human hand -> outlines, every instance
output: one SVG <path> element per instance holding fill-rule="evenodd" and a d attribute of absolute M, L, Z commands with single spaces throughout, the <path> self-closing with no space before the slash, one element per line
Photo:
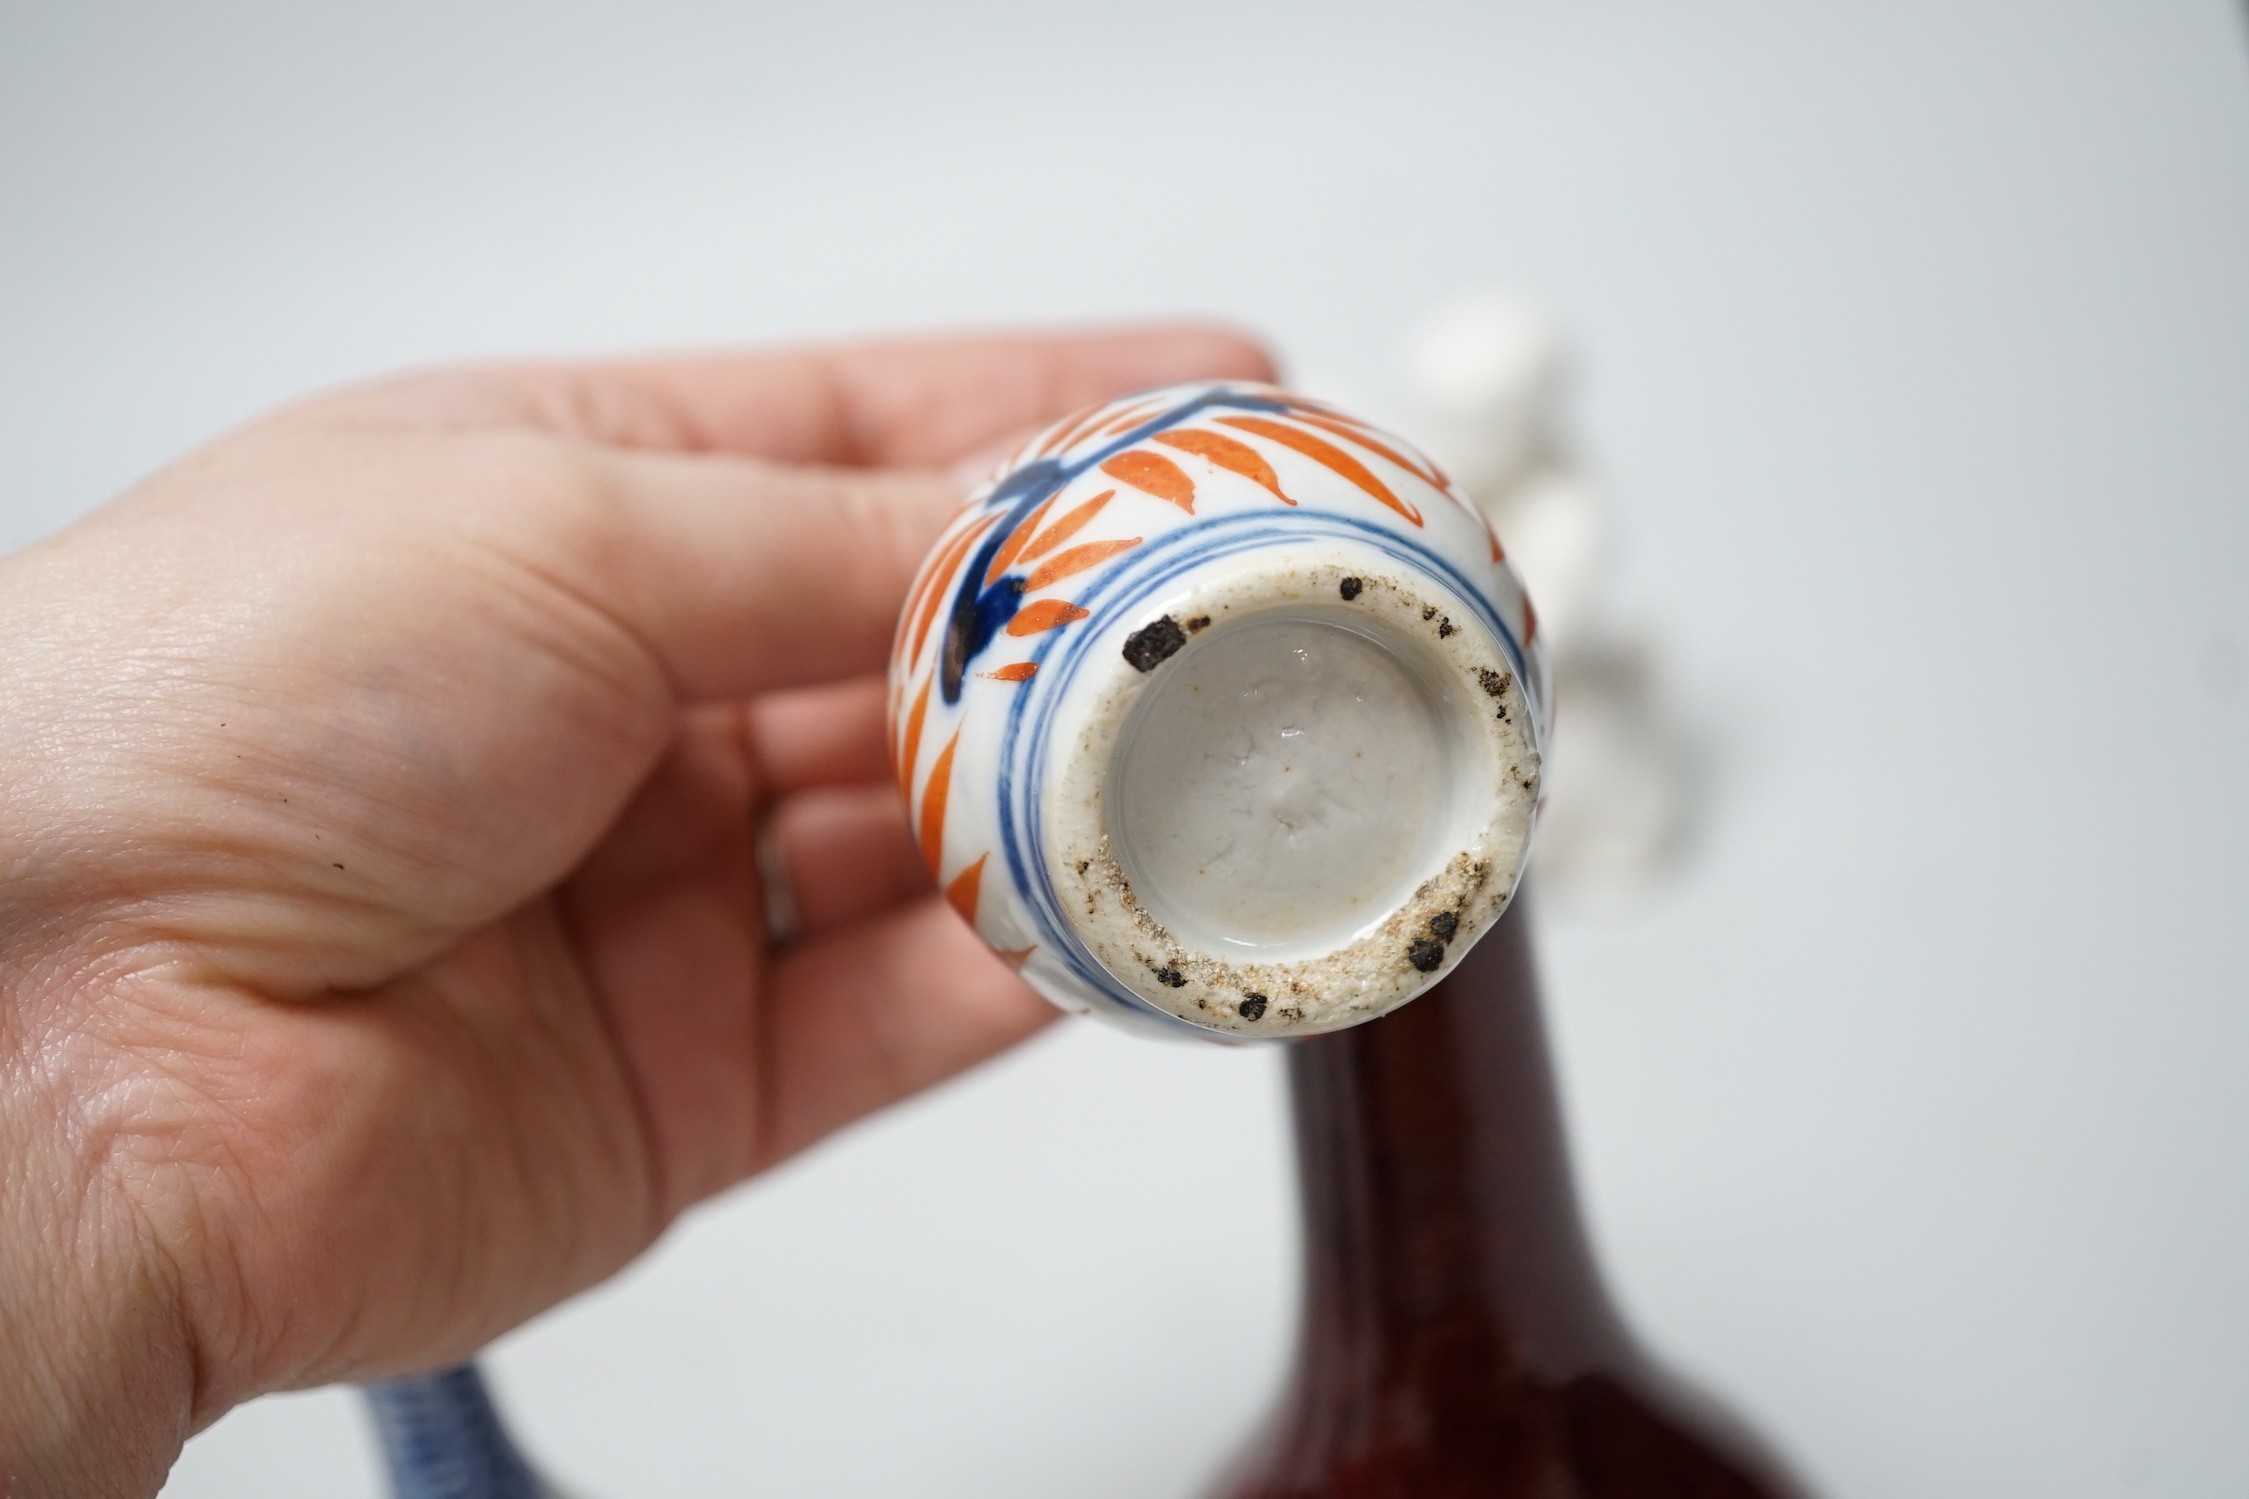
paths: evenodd
<path fill-rule="evenodd" d="M 1186 329 L 719 359 L 493 369 L 418 376 L 305 403 L 223 438 L 48 542 L 0 562 L 0 1495 L 152 1494 L 188 1434 L 257 1392 L 441 1366 L 627 1262 L 687 1206 L 1034 1031 L 1050 1013 L 941 906 L 916 855 L 887 771 L 879 664 L 908 578 L 960 494 L 943 467 L 1079 405 L 1186 378 L 1269 374 L 1253 344 Z M 762 925 L 755 829 L 769 816 L 791 878 L 802 934 L 776 949 Z"/>

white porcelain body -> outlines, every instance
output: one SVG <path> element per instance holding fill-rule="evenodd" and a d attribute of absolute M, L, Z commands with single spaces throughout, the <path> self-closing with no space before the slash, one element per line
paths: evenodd
<path fill-rule="evenodd" d="M 1157 1031 L 1271 1038 L 1330 1030 L 1386 1012 L 1436 981 L 1505 907 L 1519 878 L 1535 813 L 1548 705 L 1536 617 L 1480 513 L 1412 447 L 1329 408 L 1268 386 L 1232 383 L 1169 388 L 1076 414 L 1029 442 L 971 497 L 927 561 L 902 615 L 891 666 L 892 750 L 922 851 L 954 906 L 1039 991 L 1062 1007 Z M 1174 886 L 1211 874 L 1209 893 L 1159 901 L 1119 840 L 1147 823 L 1152 759 L 1133 782 L 1122 751 L 1148 721 L 1224 736 L 1236 697 L 1210 708 L 1199 696 L 1205 678 L 1285 719 L 1297 713 L 1343 768 L 1395 751 L 1386 790 L 1342 782 L 1321 795 L 1304 843 L 1321 867 L 1253 850 L 1298 848 L 1297 829 L 1265 826 L 1270 794 L 1196 785 L 1189 745 L 1167 836 L 1192 842 Z M 1229 911 L 1251 909 L 1268 872 L 1286 918 L 1292 878 L 1310 893 L 1305 911 L 1351 908 L 1260 944 L 1211 927 Z M 1274 706 L 1245 651 L 1357 670 Z M 1364 845 L 1357 828 L 1399 845 L 1361 891 L 1336 853 Z M 1254 782 L 1299 768 L 1245 754 L 1224 768 Z M 1259 838 L 1248 854 L 1207 826 L 1202 808 Z M 1234 864 L 1198 864 L 1205 845 Z"/>

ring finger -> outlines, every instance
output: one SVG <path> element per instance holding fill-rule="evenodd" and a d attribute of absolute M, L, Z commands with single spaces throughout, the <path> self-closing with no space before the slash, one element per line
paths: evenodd
<path fill-rule="evenodd" d="M 894 785 L 883 783 L 814 788 L 781 798 L 770 811 L 767 833 L 788 898 L 783 904 L 791 916 L 790 938 L 818 935 L 930 892 L 933 883 L 921 859 Z"/>

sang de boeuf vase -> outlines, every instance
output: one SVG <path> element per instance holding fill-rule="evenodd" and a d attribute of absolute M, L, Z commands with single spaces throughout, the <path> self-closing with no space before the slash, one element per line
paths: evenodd
<path fill-rule="evenodd" d="M 1660 1368 L 1637 1346 L 1604 1291 L 1576 1203 L 1544 1036 L 1524 912 L 1518 907 L 1444 980 L 1406 1009 L 1372 1025 L 1296 1043 L 1288 1052 L 1302 1206 L 1305 1295 L 1294 1368 L 1271 1421 L 1211 1499 L 1802 1499 L 1793 1479 L 1723 1412 Z"/>

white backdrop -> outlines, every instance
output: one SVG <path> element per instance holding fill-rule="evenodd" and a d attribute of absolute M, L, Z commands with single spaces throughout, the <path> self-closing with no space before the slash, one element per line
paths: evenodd
<path fill-rule="evenodd" d="M 0 544 L 54 528 L 194 439 L 308 385 L 448 355 L 770 339 L 848 330 L 1211 310 L 1267 330 L 1303 366 L 1379 393 L 1404 325 L 1460 288 L 1501 281 L 1547 298 L 1587 355 L 1578 424 L 1622 511 L 1629 611 L 1658 629 L 1706 731 L 1715 804 L 1680 882 L 1627 917 L 1548 921 L 1544 944 L 1569 1111 L 1601 1249 L 1635 1322 L 1765 1427 L 1833 1499 L 2249 1493 L 2249 1011 L 2241 911 L 2249 876 L 2249 41 L 2226 0 L 1699 4 L 1034 4 L 54 5 L 0 4 Z M 504 1342 L 496 1376 L 542 1458 L 589 1495 L 1184 1497 L 1259 1410 L 1286 1355 L 1289 1272 L 1213 1279 L 1205 1264 L 1287 1266 L 1291 1213 L 1275 1059 L 1141 1044 L 1074 1028 L 691 1217 L 639 1268 Z M 189 1446 L 169 1499 L 373 1494 L 369 1447 L 348 1397 L 328 1391 L 248 1407 Z"/>

